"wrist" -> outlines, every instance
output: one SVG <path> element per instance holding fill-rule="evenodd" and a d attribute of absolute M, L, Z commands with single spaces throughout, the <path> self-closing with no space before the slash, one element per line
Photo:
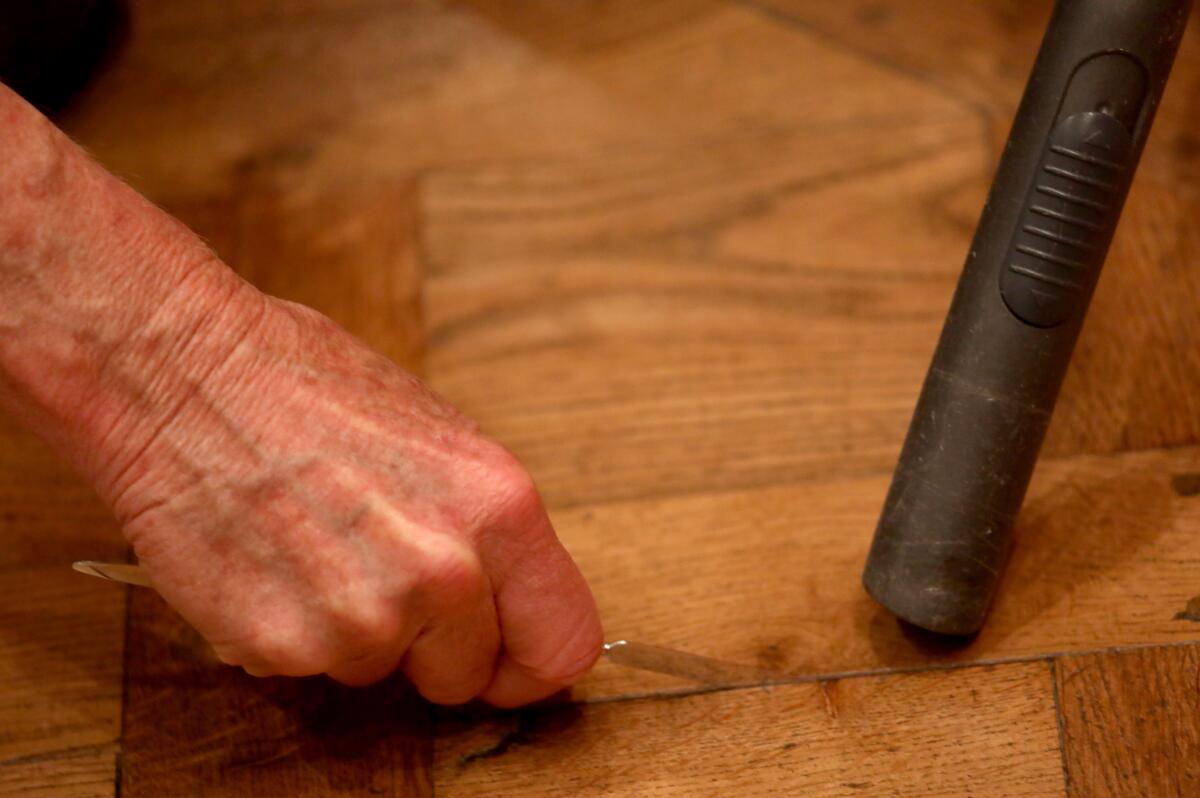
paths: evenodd
<path fill-rule="evenodd" d="M 0 348 L 0 395 L 31 427 L 70 460 L 95 486 L 103 498 L 112 502 L 120 489 L 120 479 L 171 425 L 188 425 L 193 403 L 229 381 L 229 362 L 243 341 L 258 327 L 269 300 L 209 255 L 180 265 L 171 286 L 154 277 L 140 290 L 111 290 L 90 278 L 57 295 L 54 301 L 30 302 L 19 323 L 6 330 Z M 107 294 L 93 311 L 87 300 L 103 294 Z"/>
<path fill-rule="evenodd" d="M 172 419 L 186 417 L 188 396 L 213 375 L 264 311 L 268 300 L 222 265 L 196 237 L 96 164 L 37 112 L 0 85 L 0 192 L 6 198 L 0 218 L 0 400 L 67 456 L 110 500 L 117 488 L 118 476 Z"/>
<path fill-rule="evenodd" d="M 195 474 L 196 448 L 222 434 L 221 423 L 232 424 L 231 409 L 250 372 L 247 353 L 261 350 L 257 342 L 270 314 L 271 301 L 212 257 L 194 267 L 160 306 L 146 316 L 107 354 L 91 385 L 102 393 L 104 400 L 68 419 L 78 432 L 73 454 L 98 491 L 123 521 L 140 510 L 126 502 L 133 489 L 148 480 L 183 485 Z"/>

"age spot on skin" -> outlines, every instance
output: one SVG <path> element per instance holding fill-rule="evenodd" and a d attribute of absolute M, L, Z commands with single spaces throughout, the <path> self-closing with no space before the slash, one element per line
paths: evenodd
<path fill-rule="evenodd" d="M 4 245 L 4 253 L 7 255 L 21 255 L 26 253 L 32 245 L 34 240 L 32 235 L 28 230 L 22 229 L 18 229 L 5 238 Z"/>
<path fill-rule="evenodd" d="M 118 231 L 124 228 L 129 220 L 130 216 L 124 209 L 119 208 L 115 208 L 112 213 L 112 228 Z"/>

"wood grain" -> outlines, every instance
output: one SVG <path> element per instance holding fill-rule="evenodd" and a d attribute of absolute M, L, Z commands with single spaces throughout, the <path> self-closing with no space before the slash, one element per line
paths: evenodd
<path fill-rule="evenodd" d="M 584 158 L 504 162 L 437 171 L 426 179 L 422 209 L 426 220 L 428 371 L 431 382 L 523 457 L 552 505 L 743 486 L 890 468 L 983 194 L 979 126 L 975 117 L 934 91 L 736 7 L 631 48 L 641 53 L 592 59 L 588 72 L 663 132 L 633 146 Z M 711 110 L 676 144 L 673 129 L 702 103 Z M 914 197 L 894 214 L 883 213 L 887 196 Z"/>
<path fill-rule="evenodd" d="M 513 449 L 530 468 L 550 505 L 564 507 L 627 498 L 716 490 L 859 473 L 882 473 L 892 466 L 936 329 L 931 308 L 952 289 L 948 281 L 917 277 L 927 290 L 892 297 L 863 288 L 857 276 L 836 271 L 755 269 L 731 270 L 724 264 L 615 256 L 575 261 L 568 271 L 557 260 L 528 260 L 461 280 L 437 279 L 428 284 L 426 309 L 431 325 L 428 358 L 431 383 Z M 846 412 L 854 396 L 873 404 L 874 413 Z M 842 321 L 848 313 L 859 319 L 854 326 Z M 875 357 L 891 367 L 871 368 Z"/>
<path fill-rule="evenodd" d="M 730 662 L 757 666 L 791 677 L 934 667 L 956 663 L 1029 658 L 1106 647 L 1196 640 L 1200 635 L 1194 622 L 1175 618 L 1197 591 L 1200 562 L 1194 531 L 1200 523 L 1200 497 L 1172 486 L 1179 476 L 1200 472 L 1200 448 L 1167 452 L 1078 457 L 1041 464 L 1017 529 L 1017 544 L 988 622 L 977 639 L 952 643 L 909 632 L 866 596 L 858 582 L 888 478 L 831 479 L 788 486 L 606 504 L 553 513 L 557 529 L 587 575 L 600 604 L 609 637 L 661 644 Z M 683 682 L 602 662 L 575 692 L 583 701 L 690 687 Z"/>
<path fill-rule="evenodd" d="M 1160 798 L 1197 795 L 1200 786 L 1200 647 L 1189 645 L 1064 658 L 1057 662 L 1057 683 L 1062 709 L 1066 762 L 1069 774 L 1069 795 L 1092 798 L 1107 796 L 1142 796 Z"/>
<path fill-rule="evenodd" d="M 869 60 L 935 87 L 973 108 L 988 125 L 996 157 L 1006 136 L 1053 7 L 1052 0 L 994 0 L 972 3 L 938 0 L 906 5 L 882 0 L 854 0 L 838 3 L 823 3 L 810 0 L 738 0 L 746 6 L 774 16 L 782 24 L 796 27 Z M 1200 150 L 1193 122 L 1200 91 L 1200 25 L 1193 23 L 1188 29 L 1156 123 L 1156 131 L 1139 170 L 1141 180 L 1152 180 L 1177 190 L 1188 191 L 1200 174 Z"/>
<path fill-rule="evenodd" d="M 691 18 L 617 48 L 569 41 L 560 57 L 623 104 L 626 119 L 655 120 L 655 133 L 575 156 L 503 156 L 437 168 L 424 180 L 422 198 L 429 280 L 426 285 L 430 379 L 527 461 L 552 504 L 562 506 L 888 471 L 892 466 L 1000 149 L 992 112 L 946 88 L 928 73 L 935 68 L 966 75 L 966 50 L 933 45 L 953 35 L 994 40 L 993 50 L 1032 64 L 1037 42 L 1003 21 L 1024 9 L 1020 30 L 1040 25 L 1023 4 L 958 4 L 933 23 L 933 10 L 886 7 L 891 18 L 940 60 L 916 70 L 845 38 L 869 25 L 835 17 L 863 4 L 799 4 L 819 20 L 804 24 L 745 3 Z M 1193 99 L 1177 90 L 1169 94 L 1147 155 L 1148 170 L 1134 188 L 1044 452 L 1050 457 L 1200 443 L 1200 333 L 1191 312 L 1200 300 L 1200 278 L 1185 266 L 1197 256 L 1194 194 L 1176 175 L 1185 166 L 1172 121 Z M 991 85 L 1010 68 L 991 64 L 970 80 Z M 1175 78 L 1185 89 L 1200 67 L 1185 60 Z M 903 36 L 880 36 L 873 46 L 906 47 Z M 532 24 L 519 14 L 511 28 L 523 33 Z"/>
<path fill-rule="evenodd" d="M 284 8 L 268 1 L 216 6 L 197 12 L 187 0 L 143 1 L 132 4 L 133 38 L 85 99 L 64 118 L 105 164 L 131 179 L 138 188 L 159 199 L 221 195 L 247 180 L 286 186 L 320 186 L 410 175 L 433 166 L 490 158 L 517 159 L 533 156 L 566 156 L 622 146 L 633 136 L 651 132 L 584 77 L 550 59 L 476 12 L 448 3 L 426 0 L 397 4 L 363 0 L 315 0 Z"/>
<path fill-rule="evenodd" d="M 216 661 L 208 647 L 151 591 L 137 591 L 132 597 L 127 661 L 129 687 L 126 703 L 122 796 L 192 795 L 197 796 L 338 796 L 379 795 L 391 798 L 416 798 L 433 795 L 429 780 L 430 730 L 426 707 L 399 678 L 365 690 L 351 690 L 324 679 L 256 679 Z"/>
<path fill-rule="evenodd" d="M 533 711 L 488 721 L 461 720 L 439 724 L 435 773 L 440 798 L 504 795 L 539 796 L 865 796 L 1051 796 L 1063 794 L 1063 778 L 1049 671 L 1044 663 L 941 673 L 853 679 L 823 683 Z"/>
<path fill-rule="evenodd" d="M 745 0 L 745 5 L 773 14 L 782 24 L 791 25 L 833 42 L 869 60 L 920 79 L 988 115 L 1008 115 L 1014 113 L 1053 6 L 1052 0 L 993 0 L 981 3 L 963 3 L 952 0 L 937 0 L 907 5 L 877 0 L 852 0 L 842 3 L 821 3 L 808 0 Z M 997 119 L 1006 129 L 1010 120 Z"/>
<path fill-rule="evenodd" d="M 121 711 L 121 673 L 125 601 L 125 591 L 73 573 L 69 564 L 77 558 L 122 559 L 126 548 L 100 501 L 60 462 L 8 417 L 0 417 L 0 590 L 0 795 L 38 795 L 80 798 L 113 794 Z"/>
<path fill-rule="evenodd" d="M 24 798 L 112 798 L 115 794 L 114 772 L 119 771 L 119 747 L 116 740 L 105 744 L 68 749 L 41 756 L 22 757 L 4 761 L 0 766 L 0 795 Z"/>

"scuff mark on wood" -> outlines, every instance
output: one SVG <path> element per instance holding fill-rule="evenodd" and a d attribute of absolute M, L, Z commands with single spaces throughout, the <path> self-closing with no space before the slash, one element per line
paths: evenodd
<path fill-rule="evenodd" d="M 463 768 L 477 761 L 501 756 L 515 746 L 534 742 L 535 738 L 530 734 L 531 724 L 524 716 L 518 716 L 514 727 L 506 732 L 492 745 L 469 752 L 461 757 L 458 762 L 459 768 Z"/>
<path fill-rule="evenodd" d="M 1191 598 L 1187 603 L 1184 609 L 1174 615 L 1174 620 L 1186 620 L 1196 622 L 1200 622 L 1200 595 Z"/>
<path fill-rule="evenodd" d="M 1190 497 L 1200 495 L 1200 473 L 1185 473 L 1172 476 L 1171 485 L 1173 490 L 1178 496 L 1185 497 Z"/>
<path fill-rule="evenodd" d="M 226 770 L 236 770 L 242 768 L 254 768 L 263 767 L 286 759 L 298 753 L 301 748 L 301 743 L 293 738 L 260 740 L 261 745 L 248 745 L 244 744 L 238 747 L 238 755 L 232 758 L 223 765 Z"/>
<path fill-rule="evenodd" d="M 539 707 L 516 712 L 510 715 L 511 726 L 492 744 L 469 752 L 459 757 L 457 765 L 460 769 L 468 766 L 477 761 L 499 757 L 518 746 L 537 743 L 544 738 L 556 738 L 567 730 L 582 718 L 582 710 L 576 705 L 551 707 Z"/>
<path fill-rule="evenodd" d="M 837 681 L 820 681 L 819 687 L 824 703 L 825 711 L 830 720 L 836 720 L 838 716 L 836 701 Z"/>

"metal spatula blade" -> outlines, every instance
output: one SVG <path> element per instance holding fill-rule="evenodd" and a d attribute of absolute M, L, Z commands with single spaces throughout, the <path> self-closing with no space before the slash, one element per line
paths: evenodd
<path fill-rule="evenodd" d="M 93 561 L 77 561 L 72 564 L 73 569 L 79 572 L 111 581 L 145 587 L 153 587 L 147 575 L 136 565 L 116 563 L 104 563 Z"/>

